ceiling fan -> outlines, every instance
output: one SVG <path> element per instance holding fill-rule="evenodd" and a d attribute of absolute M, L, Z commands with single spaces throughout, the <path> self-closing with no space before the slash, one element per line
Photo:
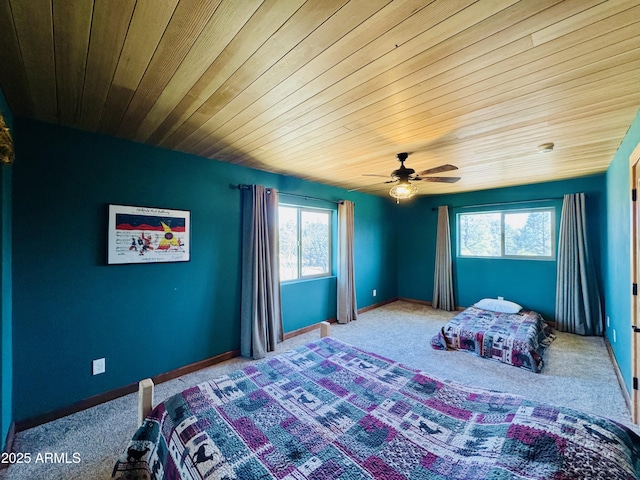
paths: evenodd
<path fill-rule="evenodd" d="M 389 194 L 396 199 L 396 203 L 399 203 L 400 199 L 407 199 L 417 194 L 418 188 L 410 182 L 423 181 L 447 183 L 454 183 L 460 180 L 460 177 L 426 177 L 429 175 L 458 169 L 458 167 L 448 164 L 443 165 L 429 169 L 416 173 L 414 169 L 405 167 L 404 162 L 407 160 L 409 153 L 404 152 L 397 154 L 397 159 L 401 164 L 400 168 L 393 171 L 390 175 L 390 179 L 383 183 L 396 183 L 390 190 Z M 372 174 L 363 174 L 366 176 L 383 176 Z"/>

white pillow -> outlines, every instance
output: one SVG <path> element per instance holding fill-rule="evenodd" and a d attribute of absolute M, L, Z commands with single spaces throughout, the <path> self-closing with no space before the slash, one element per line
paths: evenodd
<path fill-rule="evenodd" d="M 517 313 L 523 308 L 519 304 L 509 301 L 491 298 L 485 298 L 476 303 L 474 306 L 481 309 L 493 311 L 501 313 Z"/>

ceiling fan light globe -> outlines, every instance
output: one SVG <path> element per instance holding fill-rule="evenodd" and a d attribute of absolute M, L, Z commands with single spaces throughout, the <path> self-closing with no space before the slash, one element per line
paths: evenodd
<path fill-rule="evenodd" d="M 418 190 L 416 186 L 409 183 L 400 183 L 393 186 L 389 191 L 389 195 L 397 199 L 407 199 L 412 197 L 416 194 Z"/>

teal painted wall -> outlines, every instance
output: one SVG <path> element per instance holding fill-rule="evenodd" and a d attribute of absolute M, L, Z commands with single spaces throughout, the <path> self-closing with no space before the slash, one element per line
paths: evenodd
<path fill-rule="evenodd" d="M 13 418 L 12 398 L 13 394 L 12 386 L 13 378 L 12 297 L 12 217 L 11 213 L 12 201 L 12 166 L 0 166 L 0 183 L 1 187 L 0 202 L 0 441 L 3 450 Z M 12 114 L 1 90 L 0 93 L 0 111 L 8 127 L 13 131 L 13 119 Z"/>
<path fill-rule="evenodd" d="M 609 340 L 628 391 L 631 392 L 632 384 L 631 303 L 631 230 L 630 173 L 629 156 L 640 141 L 640 111 L 629 129 L 606 173 L 607 204 L 606 209 L 606 225 L 607 245 L 604 270 L 606 302 L 606 314 L 610 319 L 610 323 L 605 334 Z M 616 329 L 616 341 L 613 340 L 613 329 Z"/>
<path fill-rule="evenodd" d="M 605 193 L 604 174 L 576 179 L 450 195 L 423 197 L 399 210 L 402 217 L 403 233 L 399 240 L 399 269 L 398 296 L 428 301 L 432 300 L 437 218 L 437 206 L 449 205 L 451 235 L 452 239 L 454 288 L 456 305 L 464 307 L 470 306 L 481 298 L 502 296 L 541 313 L 547 320 L 553 320 L 555 307 L 556 261 L 462 258 L 456 257 L 456 214 L 460 212 L 483 211 L 494 209 L 515 209 L 531 207 L 556 206 L 556 239 L 560 220 L 562 196 L 567 193 L 585 192 L 587 196 L 588 222 L 591 245 L 598 272 L 598 279 L 602 290 L 601 262 L 604 225 Z M 464 208 L 475 205 L 482 205 L 474 208 Z"/>
<path fill-rule="evenodd" d="M 14 396 L 15 419 L 21 420 L 59 408 L 100 393 L 240 347 L 240 192 L 231 185 L 258 183 L 286 192 L 325 199 L 324 205 L 335 209 L 335 202 L 344 198 L 355 201 L 356 283 L 359 308 L 396 297 L 395 238 L 389 216 L 394 204 L 385 199 L 206 159 L 16 117 L 15 122 L 15 142 L 20 155 L 13 168 L 13 259 L 14 371 L 15 375 Z M 107 266 L 105 262 L 108 203 L 152 206 L 190 210 L 192 229 L 192 260 L 188 263 Z M 285 332 L 335 317 L 335 277 L 283 285 L 282 297 Z M 106 374 L 94 376 L 90 374 L 92 358 L 106 357 Z M 364 294 L 371 288 L 378 288 L 377 298 Z"/>
<path fill-rule="evenodd" d="M 319 279 L 306 280 L 284 283 L 281 288 L 283 323 L 285 332 L 296 330 L 317 322 L 336 318 L 336 303 L 337 277 L 332 276 Z M 304 315 L 299 314 L 304 311 Z"/>
<path fill-rule="evenodd" d="M 359 309 L 397 297 L 397 280 L 398 272 L 396 250 L 396 246 L 398 230 L 396 226 L 395 205 L 390 198 L 380 197 L 370 197 L 367 202 L 356 201 L 355 235 L 357 243 L 354 269 L 356 274 L 356 294 Z M 379 245 L 386 245 L 390 249 L 385 251 L 381 249 Z M 373 289 L 377 289 L 377 297 L 373 296 Z"/>

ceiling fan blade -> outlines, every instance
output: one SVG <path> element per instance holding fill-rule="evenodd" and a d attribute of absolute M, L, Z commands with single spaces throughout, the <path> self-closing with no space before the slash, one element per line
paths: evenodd
<path fill-rule="evenodd" d="M 426 175 L 448 171 L 456 170 L 459 168 L 458 167 L 450 164 L 446 164 L 440 166 L 425 170 L 421 172 L 418 173 L 421 175 Z"/>
<path fill-rule="evenodd" d="M 380 177 L 387 178 L 390 176 L 388 175 L 371 174 L 360 174 L 363 176 L 369 176 Z"/>
<path fill-rule="evenodd" d="M 424 177 L 420 180 L 431 182 L 452 183 L 458 182 L 461 178 L 462 177 Z"/>

